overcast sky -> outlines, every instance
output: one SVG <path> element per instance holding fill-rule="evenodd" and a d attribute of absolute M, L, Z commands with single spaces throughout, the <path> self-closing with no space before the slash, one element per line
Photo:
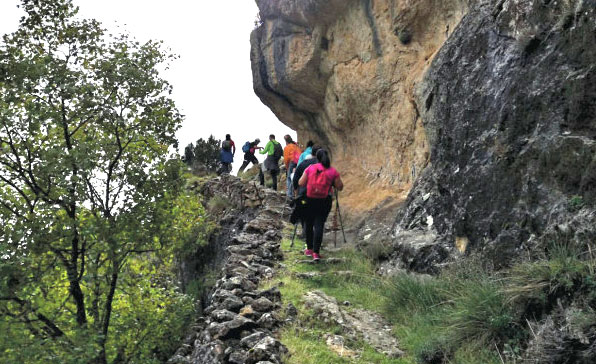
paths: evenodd
<path fill-rule="evenodd" d="M 98 20 L 109 30 L 116 32 L 124 28 L 140 41 L 161 40 L 180 57 L 163 76 L 174 85 L 174 99 L 186 119 L 178 134 L 181 153 L 187 144 L 201 137 L 206 138 L 212 133 L 217 139 L 224 139 L 225 133 L 230 133 L 239 149 L 245 141 L 260 138 L 262 147 L 270 134 L 276 134 L 277 140 L 282 140 L 283 135 L 290 134 L 295 138 L 295 132 L 283 125 L 267 107 L 263 105 L 253 91 L 250 58 L 250 36 L 258 10 L 254 0 L 211 1 L 175 0 L 73 0 L 80 8 L 80 15 Z M 20 0 L 0 0 L 0 34 L 16 31 L 20 17 L 24 14 L 17 6 Z M 235 157 L 234 165 L 236 170 L 242 162 L 242 152 L 238 151 Z"/>

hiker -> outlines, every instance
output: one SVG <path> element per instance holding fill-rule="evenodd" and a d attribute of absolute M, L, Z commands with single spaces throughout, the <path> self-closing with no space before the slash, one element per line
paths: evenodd
<path fill-rule="evenodd" d="M 284 149 L 284 162 L 286 169 L 286 178 L 287 196 L 289 200 L 293 200 L 292 174 L 297 165 L 298 160 L 302 152 L 300 148 L 292 139 L 290 135 L 285 135 L 284 139 L 286 143 L 286 147 Z"/>
<path fill-rule="evenodd" d="M 264 148 L 258 146 L 261 140 L 257 138 L 252 142 L 247 141 L 242 148 L 242 150 L 244 153 L 244 160 L 238 172 L 238 174 L 242 173 L 249 163 L 253 162 L 253 165 L 258 165 L 259 162 L 255 155 L 255 151 L 259 150 Z"/>
<path fill-rule="evenodd" d="M 299 186 L 298 182 L 307 167 L 318 162 L 316 158 L 316 154 L 320 147 L 321 146 L 315 145 L 311 147 L 311 154 L 301 163 L 295 169 L 292 179 L 292 185 L 296 197 L 292 204 L 294 208 L 292 212 L 295 221 L 290 222 L 295 223 L 300 222 L 302 227 L 302 232 L 300 237 L 305 240 L 305 232 L 306 230 L 303 216 L 304 214 L 304 209 L 302 204 L 302 200 L 306 199 L 306 186 Z"/>
<path fill-rule="evenodd" d="M 304 215 L 306 234 L 306 240 L 307 248 L 305 251 L 305 256 L 311 256 L 316 261 L 320 259 L 320 249 L 323 237 L 324 225 L 332 206 L 331 188 L 333 187 L 341 191 L 343 188 L 343 183 L 337 170 L 332 167 L 328 153 L 325 149 L 320 149 L 316 154 L 318 163 L 308 166 L 299 180 L 299 186 L 306 186 L 306 206 Z"/>
<path fill-rule="evenodd" d="M 277 177 L 279 174 L 280 169 L 279 166 L 279 160 L 283 155 L 283 149 L 280 143 L 275 140 L 275 135 L 271 134 L 269 137 L 269 141 L 263 150 L 259 151 L 260 154 L 268 154 L 264 162 L 264 167 L 270 174 L 272 178 L 273 182 L 272 188 L 277 191 Z M 261 185 L 264 185 L 264 176 L 261 180 Z"/>
<path fill-rule="evenodd" d="M 297 165 L 300 165 L 312 152 L 312 148 L 314 144 L 315 143 L 311 140 L 310 139 L 307 143 L 307 146 L 303 153 L 300 156 Z"/>
<path fill-rule="evenodd" d="M 304 161 L 297 166 L 294 172 L 294 175 L 292 179 L 292 184 L 296 194 L 296 198 L 306 197 L 306 186 L 299 186 L 299 180 L 308 166 L 318 163 L 316 156 L 316 154 L 321 147 L 317 145 L 313 145 L 315 146 L 310 147 L 312 153 L 306 157 Z"/>
<path fill-rule="evenodd" d="M 220 159 L 222 166 L 218 171 L 218 175 L 225 173 L 229 174 L 231 172 L 232 168 L 231 164 L 233 163 L 233 158 L 236 149 L 233 141 L 231 138 L 230 134 L 226 134 L 226 139 L 222 142 L 221 146 L 220 155 Z"/>
<path fill-rule="evenodd" d="M 236 149 L 234 141 L 231 138 L 230 134 L 226 134 L 225 140 L 222 143 L 222 148 L 232 152 L 232 155 L 235 155 Z"/>

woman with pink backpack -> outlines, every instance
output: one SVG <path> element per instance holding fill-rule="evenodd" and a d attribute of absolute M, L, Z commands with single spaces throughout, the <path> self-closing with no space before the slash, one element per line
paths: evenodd
<path fill-rule="evenodd" d="M 332 203 L 331 191 L 333 187 L 340 191 L 343 189 L 343 183 L 337 170 L 332 167 L 328 153 L 325 149 L 320 149 L 316 155 L 318 163 L 309 166 L 304 172 L 298 183 L 301 186 L 306 186 L 306 207 L 304 214 L 307 248 L 305 251 L 305 256 L 312 256 L 313 260 L 318 260 L 321 258 L 320 253 L 320 249 L 323 237 L 324 225 L 331 209 Z"/>

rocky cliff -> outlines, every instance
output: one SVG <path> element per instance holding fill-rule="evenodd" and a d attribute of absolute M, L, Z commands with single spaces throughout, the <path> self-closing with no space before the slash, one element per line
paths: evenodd
<path fill-rule="evenodd" d="M 328 146 L 346 182 L 344 205 L 352 212 L 363 213 L 389 199 L 405 202 L 396 213 L 396 241 L 411 231 L 425 231 L 420 244 L 434 261 L 440 261 L 452 252 L 483 248 L 499 260 L 530 244 L 534 245 L 555 235 L 593 242 L 595 234 L 596 164 L 596 17 L 594 0 L 335 0 L 257 0 L 262 24 L 251 34 L 251 55 L 255 92 L 280 120 L 297 131 L 301 142 L 312 139 Z"/>

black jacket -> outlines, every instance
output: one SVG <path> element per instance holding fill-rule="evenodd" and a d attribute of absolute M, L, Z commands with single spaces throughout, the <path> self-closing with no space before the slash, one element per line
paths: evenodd
<path fill-rule="evenodd" d="M 304 161 L 299 164 L 295 171 L 294 176 L 292 180 L 293 187 L 298 190 L 297 198 L 298 197 L 307 195 L 306 194 L 306 186 L 302 187 L 298 185 L 298 182 L 301 177 L 308 166 L 318 163 L 318 159 L 313 156 L 313 157 L 309 159 L 305 159 Z"/>

